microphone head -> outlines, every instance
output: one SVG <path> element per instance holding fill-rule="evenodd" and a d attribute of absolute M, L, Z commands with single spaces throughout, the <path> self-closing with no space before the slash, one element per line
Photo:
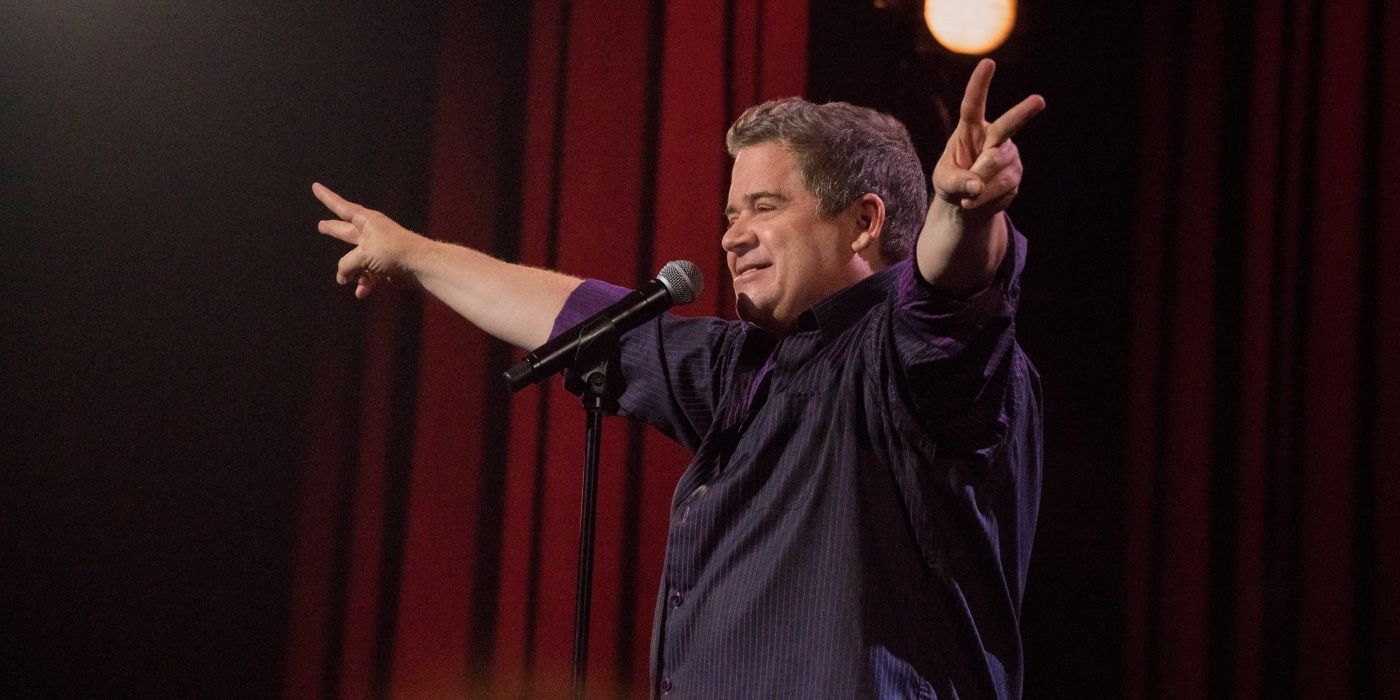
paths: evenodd
<path fill-rule="evenodd" d="M 683 305 L 691 303 L 697 299 L 703 290 L 703 278 L 701 272 L 693 262 L 686 260 L 674 260 L 666 264 L 660 271 L 657 278 L 667 288 L 675 305 Z"/>

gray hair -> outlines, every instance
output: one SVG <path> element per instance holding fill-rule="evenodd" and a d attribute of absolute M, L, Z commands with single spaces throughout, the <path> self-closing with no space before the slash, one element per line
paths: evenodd
<path fill-rule="evenodd" d="M 891 264 L 907 257 L 927 214 L 928 192 L 921 166 L 906 127 L 891 115 L 842 102 L 814 104 L 795 97 L 766 102 L 748 109 L 732 124 L 725 139 L 729 154 L 736 157 L 742 148 L 772 142 L 780 143 L 796 157 L 803 182 L 818 200 L 821 216 L 833 217 L 865 193 L 874 193 L 886 203 L 886 221 L 880 237 L 880 251 L 885 263 Z"/>

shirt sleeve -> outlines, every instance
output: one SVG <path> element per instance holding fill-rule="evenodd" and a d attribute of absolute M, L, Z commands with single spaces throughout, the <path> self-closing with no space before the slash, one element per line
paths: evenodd
<path fill-rule="evenodd" d="M 1018 362 L 1014 321 L 1020 294 L 1019 278 L 1025 262 L 1027 242 L 1023 235 L 1013 227 L 1009 230 L 1007 250 L 992 282 L 984 289 L 967 298 L 957 298 L 939 290 L 924 280 L 913 261 L 901 270 L 892 326 L 896 350 L 917 419 L 943 446 L 981 453 L 1000 443 L 1007 429 L 1002 403 Z"/>
<path fill-rule="evenodd" d="M 626 333 L 621 338 L 622 390 L 618 400 L 621 414 L 650 424 L 688 449 L 695 450 L 713 422 L 722 390 L 721 381 L 738 335 L 738 324 L 714 318 L 690 318 L 667 313 Z M 587 280 L 572 293 L 554 322 L 551 339 L 622 298 L 629 290 L 596 280 Z"/>

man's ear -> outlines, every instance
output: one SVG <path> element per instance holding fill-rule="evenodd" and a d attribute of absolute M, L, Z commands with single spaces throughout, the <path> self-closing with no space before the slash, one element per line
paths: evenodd
<path fill-rule="evenodd" d="M 873 193 L 865 193 L 852 202 L 847 211 L 852 217 L 856 234 L 851 243 L 852 251 L 858 254 L 873 253 L 878 254 L 878 241 L 883 232 L 886 212 L 885 204 L 879 196 Z"/>

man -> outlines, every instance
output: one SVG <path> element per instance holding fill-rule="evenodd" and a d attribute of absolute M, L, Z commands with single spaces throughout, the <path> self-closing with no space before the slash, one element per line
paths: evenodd
<path fill-rule="evenodd" d="M 727 140 L 734 162 L 723 238 L 742 323 L 664 316 L 627 334 L 622 341 L 623 413 L 654 425 L 695 453 L 676 490 L 653 638 L 653 692 L 669 698 L 782 697 L 1019 697 L 1022 672 L 1019 614 L 1038 506 L 1041 473 L 1039 379 L 1015 342 L 1014 316 L 1026 243 L 1002 213 L 1018 191 L 1023 167 L 1010 137 L 1045 106 L 1040 96 L 1030 96 L 991 124 L 983 116 L 994 65 L 986 59 L 972 72 L 958 124 L 933 172 L 934 201 L 928 206 L 921 171 L 904 127 L 886 115 L 844 104 L 814 105 L 793 98 L 752 107 L 731 127 Z M 339 263 L 337 279 L 364 298 L 389 275 L 407 275 L 488 333 L 530 349 L 618 298 L 626 290 L 496 260 L 471 250 L 428 240 L 315 184 L 313 191 L 341 220 L 321 221 L 319 230 L 356 246 Z"/>

